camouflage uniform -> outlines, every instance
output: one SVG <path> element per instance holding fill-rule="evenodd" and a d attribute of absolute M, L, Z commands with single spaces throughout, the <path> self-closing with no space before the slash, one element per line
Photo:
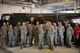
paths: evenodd
<path fill-rule="evenodd" d="M 40 50 L 41 49 L 42 49 L 44 37 L 44 32 L 43 28 L 39 28 L 39 46 L 38 44 Z"/>
<path fill-rule="evenodd" d="M 17 26 L 14 27 L 14 32 L 15 42 L 15 46 L 19 45 L 18 44 L 18 35 L 19 33 L 18 32 L 19 30 Z"/>
<path fill-rule="evenodd" d="M 63 45 L 64 45 L 64 38 L 63 34 L 65 30 L 63 26 L 59 26 L 58 29 L 59 36 L 60 44 Z"/>
<path fill-rule="evenodd" d="M 3 35 L 2 36 L 3 41 L 2 39 L 3 42 L 4 48 L 7 43 L 7 34 L 8 30 L 6 26 L 2 26 L 1 29 Z"/>
<path fill-rule="evenodd" d="M 44 35 L 44 45 L 47 44 L 47 36 L 48 28 L 47 24 L 43 24 L 43 28 L 45 32 Z"/>
<path fill-rule="evenodd" d="M 22 26 L 18 26 L 18 38 L 17 36 L 18 40 L 17 38 L 18 44 L 19 45 L 20 45 L 21 37 L 21 32 L 20 27 Z"/>
<path fill-rule="evenodd" d="M 9 27 L 8 33 L 9 41 L 9 45 L 10 47 L 14 46 L 14 35 L 13 28 L 11 28 Z"/>
<path fill-rule="evenodd" d="M 26 26 L 22 26 L 20 27 L 21 33 L 21 48 L 22 46 L 25 47 L 27 38 L 26 39 L 27 34 L 27 30 Z"/>
<path fill-rule="evenodd" d="M 27 34 L 26 39 L 27 37 L 26 44 L 29 43 L 29 24 L 25 27 L 27 27 Z"/>
<path fill-rule="evenodd" d="M 34 28 L 34 25 L 33 24 L 29 24 L 29 46 L 32 46 L 32 44 L 34 36 L 33 32 Z"/>
<path fill-rule="evenodd" d="M 67 44 L 71 47 L 72 44 L 71 41 L 73 33 L 73 28 L 71 27 L 67 27 L 67 34 L 66 41 L 67 39 L 66 44 Z"/>
<path fill-rule="evenodd" d="M 37 26 L 34 26 L 34 43 L 36 47 L 38 44 L 39 36 L 38 38 L 39 34 L 39 25 L 35 25 Z"/>
<path fill-rule="evenodd" d="M 52 42 L 52 38 L 54 38 L 52 37 L 52 26 L 48 26 L 49 28 L 48 28 L 48 33 L 47 33 L 47 43 L 50 49 L 52 49 L 51 45 L 52 46 L 52 43 L 51 43 Z M 52 37 L 52 38 L 51 38 Z"/>
<path fill-rule="evenodd" d="M 58 41 L 58 37 L 57 33 L 58 27 L 56 27 L 58 26 L 54 27 L 54 39 L 56 47 L 58 42 L 56 41 Z"/>
<path fill-rule="evenodd" d="M 55 38 L 54 34 L 55 36 L 54 32 L 55 28 L 54 30 L 54 26 L 51 26 L 51 31 L 50 40 L 50 44 L 51 48 L 49 48 L 53 50 L 54 46 L 54 38 Z"/>

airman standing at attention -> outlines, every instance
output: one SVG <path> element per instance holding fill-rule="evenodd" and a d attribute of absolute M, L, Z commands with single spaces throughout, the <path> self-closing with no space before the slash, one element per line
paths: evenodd
<path fill-rule="evenodd" d="M 29 43 L 29 21 L 26 22 L 27 32 L 27 37 L 26 44 Z"/>
<path fill-rule="evenodd" d="M 60 41 L 60 45 L 63 46 L 64 44 L 64 36 L 63 35 L 64 31 L 64 27 L 63 27 L 61 22 L 59 22 L 58 29 L 59 37 Z"/>
<path fill-rule="evenodd" d="M 26 47 L 26 43 L 27 37 L 26 39 L 27 33 L 26 22 L 23 22 L 21 28 L 20 26 L 21 34 L 21 44 L 20 48 L 23 49 L 21 48 Z"/>
<path fill-rule="evenodd" d="M 31 47 L 33 44 L 34 34 L 33 29 L 34 31 L 34 17 L 31 17 L 30 19 L 29 30 L 29 46 Z"/>
<path fill-rule="evenodd" d="M 67 31 L 67 27 L 68 23 L 66 22 L 64 25 L 65 30 L 64 35 L 64 45 L 66 45 L 66 41 Z"/>
<path fill-rule="evenodd" d="M 8 31 L 6 23 L 4 21 L 2 28 L 1 26 L 2 36 L 3 47 L 5 47 L 7 43 L 7 33 Z"/>
<path fill-rule="evenodd" d="M 44 32 L 43 28 L 43 24 L 40 24 L 39 31 L 39 46 L 38 44 L 40 50 L 41 49 L 42 49 L 43 44 Z"/>
<path fill-rule="evenodd" d="M 53 27 L 50 21 L 48 25 L 49 26 L 48 35 L 47 34 L 48 40 L 47 38 L 48 42 L 48 45 L 51 50 L 53 50 L 54 46 L 54 25 Z"/>
<path fill-rule="evenodd" d="M 21 32 L 20 28 L 21 26 L 21 22 L 19 22 L 17 23 L 18 29 L 18 34 L 17 39 L 18 37 L 17 41 L 18 45 L 20 45 L 21 39 Z"/>
<path fill-rule="evenodd" d="M 10 25 L 8 31 L 9 43 L 10 48 L 11 47 L 14 46 L 14 34 L 12 25 Z"/>
<path fill-rule="evenodd" d="M 47 43 L 47 33 L 48 29 L 47 24 L 45 19 L 44 21 L 43 26 L 44 32 L 45 30 L 44 37 L 44 45 L 48 44 Z"/>
<path fill-rule="evenodd" d="M 39 22 L 36 22 L 36 25 L 34 27 L 34 43 L 36 47 L 38 45 L 39 37 Z"/>
<path fill-rule="evenodd" d="M 74 32 L 72 27 L 71 27 L 69 23 L 68 24 L 67 30 L 66 33 L 67 31 L 66 41 L 67 39 L 66 43 L 68 47 L 71 47 L 72 45 L 71 41 L 73 33 Z"/>
<path fill-rule="evenodd" d="M 47 21 L 46 26 L 45 24 L 46 29 L 45 27 L 46 30 L 45 31 L 47 39 L 47 45 L 50 46 L 50 45 L 49 41 L 50 43 L 49 36 L 49 29 L 51 31 L 50 25 L 50 21 Z"/>
<path fill-rule="evenodd" d="M 18 46 L 18 41 L 19 29 L 18 24 L 14 27 L 14 31 L 15 41 L 15 46 Z"/>
<path fill-rule="evenodd" d="M 53 23 L 54 29 L 54 39 L 55 45 L 56 47 L 58 42 L 56 41 L 58 41 L 58 37 L 57 33 L 58 27 L 57 28 L 56 23 Z"/>
<path fill-rule="evenodd" d="M 34 35 L 33 33 L 34 25 L 33 24 L 29 24 L 29 46 L 32 46 L 33 42 L 32 44 Z"/>

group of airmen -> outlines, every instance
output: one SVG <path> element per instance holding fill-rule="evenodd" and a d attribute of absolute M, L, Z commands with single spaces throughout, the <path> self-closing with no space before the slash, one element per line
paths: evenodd
<path fill-rule="evenodd" d="M 55 45 L 56 47 L 59 43 L 60 46 L 64 46 L 64 35 L 65 29 L 61 22 L 58 22 L 58 27 L 55 22 L 51 23 L 53 22 L 48 21 L 42 24 L 39 23 L 41 22 L 36 21 L 36 25 L 33 24 L 34 18 L 31 18 L 30 21 L 32 22 L 26 21 L 28 22 L 21 22 L 23 23 L 19 22 L 18 23 L 14 28 L 11 24 L 9 26 L 9 22 L 6 23 L 4 22 L 2 27 L 0 29 L 0 48 L 3 48 L 7 46 L 12 47 L 16 46 L 20 46 L 21 49 L 28 46 L 25 45 L 29 45 L 31 47 L 33 45 L 38 46 L 38 49 L 42 49 L 44 45 L 46 45 L 50 48 L 49 49 L 53 50 Z M 71 43 L 72 36 L 74 33 L 74 31 L 70 24 L 70 23 L 67 24 L 66 35 L 66 42 L 68 47 L 72 47 L 72 41 Z"/>

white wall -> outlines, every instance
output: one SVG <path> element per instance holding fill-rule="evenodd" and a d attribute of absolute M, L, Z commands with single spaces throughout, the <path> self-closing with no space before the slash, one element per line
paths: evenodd
<path fill-rule="evenodd" d="M 0 14 L 11 13 L 53 13 L 53 11 L 44 9 L 39 8 L 35 8 L 25 7 L 25 8 L 24 10 L 22 6 L 17 6 L 5 5 L 0 4 Z"/>
<path fill-rule="evenodd" d="M 42 9 L 38 8 L 34 8 L 33 10 L 32 8 L 32 13 L 53 13 L 53 11 L 52 10 Z"/>
<path fill-rule="evenodd" d="M 5 5 L 0 4 L 0 14 L 9 13 L 30 13 L 31 12 L 31 8 L 27 7 L 26 6 L 24 10 L 21 6 L 17 6 Z"/>

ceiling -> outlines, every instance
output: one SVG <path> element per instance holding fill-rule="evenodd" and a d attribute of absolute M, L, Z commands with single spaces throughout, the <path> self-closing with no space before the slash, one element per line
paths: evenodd
<path fill-rule="evenodd" d="M 52 10 L 56 11 L 57 10 L 57 11 L 60 10 L 61 11 L 61 10 L 64 11 L 64 10 L 75 10 L 75 7 L 76 9 L 80 9 L 80 0 L 0 0 L 0 2 L 1 4 L 9 4 L 10 5 L 32 6 L 34 3 L 35 7 L 42 7 L 43 9 Z M 76 7 L 77 7 L 77 8 Z"/>
<path fill-rule="evenodd" d="M 46 9 L 56 11 L 71 11 L 80 10 L 80 0 L 58 0 L 60 1 L 56 0 L 55 2 L 51 3 L 51 2 L 45 5 L 43 5 L 43 9 Z"/>
<path fill-rule="evenodd" d="M 76 0 L 0 0 L 0 3 L 5 3 L 3 4 L 8 3 L 20 3 L 24 2 L 25 4 L 25 2 L 30 3 L 34 3 L 41 4 L 45 5 L 43 4 L 49 4 L 53 3 L 64 2 L 76 1 Z M 77 2 L 79 2 L 79 0 L 77 0 Z"/>

